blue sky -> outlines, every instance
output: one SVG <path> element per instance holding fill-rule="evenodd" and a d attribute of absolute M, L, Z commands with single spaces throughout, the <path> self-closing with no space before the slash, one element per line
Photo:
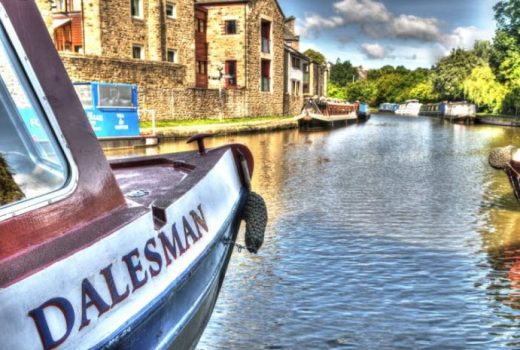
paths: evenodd
<path fill-rule="evenodd" d="M 355 65 L 362 65 L 368 68 L 376 68 L 387 64 L 394 65 L 402 65 L 411 68 L 432 66 L 439 58 L 445 56 L 455 47 L 471 48 L 475 40 L 492 39 L 495 28 L 492 7 L 497 0 L 278 0 L 286 16 L 294 15 L 297 19 L 297 30 L 301 36 L 301 51 L 311 48 L 320 51 L 333 63 L 338 58 L 351 61 Z"/>

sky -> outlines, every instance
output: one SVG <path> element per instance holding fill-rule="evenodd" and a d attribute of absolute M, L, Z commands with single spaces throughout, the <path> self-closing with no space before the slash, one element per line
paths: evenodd
<path fill-rule="evenodd" d="M 366 68 L 378 68 L 385 65 L 403 65 L 409 68 L 430 67 L 454 48 L 471 48 L 476 40 L 491 40 L 495 30 L 492 7 L 498 0 L 278 0 L 286 17 L 295 16 L 297 32 L 301 37 L 300 48 L 302 52 L 309 48 L 316 50 L 324 54 L 329 61 L 334 63 L 338 58 L 342 61 L 349 60 L 356 66 L 361 65 Z"/>

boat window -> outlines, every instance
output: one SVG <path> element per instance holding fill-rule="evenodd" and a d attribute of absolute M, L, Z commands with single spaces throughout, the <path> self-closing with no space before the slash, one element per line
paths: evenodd
<path fill-rule="evenodd" d="M 69 170 L 63 153 L 36 95 L 22 66 L 3 28 L 0 25 L 0 206 L 1 212 L 18 202 L 24 202 L 47 195 L 64 187 L 69 177 Z"/>

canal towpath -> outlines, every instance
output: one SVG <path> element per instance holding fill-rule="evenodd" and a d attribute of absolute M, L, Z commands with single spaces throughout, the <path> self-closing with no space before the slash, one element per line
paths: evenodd
<path fill-rule="evenodd" d="M 199 123 L 190 123 L 189 121 L 185 124 L 180 123 L 176 125 L 162 125 L 159 123 L 155 130 L 155 136 L 153 128 L 146 124 L 140 129 L 143 136 L 154 136 L 160 139 L 185 138 L 198 133 L 209 133 L 217 136 L 232 134 L 237 134 L 283 130 L 297 128 L 299 123 L 292 117 L 275 117 L 267 118 L 263 117 L 261 118 L 247 118 L 243 120 L 238 119 L 210 120 L 205 120 Z"/>

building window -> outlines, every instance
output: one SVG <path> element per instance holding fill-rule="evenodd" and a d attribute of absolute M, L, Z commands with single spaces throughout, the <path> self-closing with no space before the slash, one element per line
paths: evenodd
<path fill-rule="evenodd" d="M 142 0 L 130 0 L 131 2 L 131 15 L 134 17 L 142 18 Z"/>
<path fill-rule="evenodd" d="M 236 88 L 237 86 L 237 62 L 235 61 L 226 61 L 225 64 L 225 71 L 226 77 L 225 81 L 227 89 L 228 88 Z"/>
<path fill-rule="evenodd" d="M 300 94 L 300 92 L 301 82 L 298 80 L 292 80 L 291 83 L 292 81 L 291 91 L 292 95 L 297 96 L 301 95 Z"/>
<path fill-rule="evenodd" d="M 167 3 L 166 6 L 166 16 L 170 18 L 176 18 L 176 4 L 172 3 Z"/>
<path fill-rule="evenodd" d="M 271 41 L 270 43 L 271 31 L 271 22 L 263 20 L 261 22 L 261 51 L 264 53 L 270 53 L 270 49 Z"/>
<path fill-rule="evenodd" d="M 206 75 L 207 73 L 207 62 L 205 61 L 197 61 L 196 72 L 197 74 L 202 75 Z"/>
<path fill-rule="evenodd" d="M 229 21 L 225 21 L 225 33 L 228 34 L 236 34 L 237 32 L 236 20 L 227 20 Z"/>
<path fill-rule="evenodd" d="M 204 33 L 206 30 L 206 24 L 204 20 L 198 18 L 196 19 L 196 23 L 197 29 L 196 27 L 197 32 L 202 33 Z"/>
<path fill-rule="evenodd" d="M 261 63 L 261 91 L 265 92 L 269 92 L 270 90 L 270 79 L 271 61 L 269 60 L 262 60 Z"/>
<path fill-rule="evenodd" d="M 133 45 L 132 50 L 132 57 L 135 59 L 144 59 L 144 56 L 143 47 L 139 45 Z"/>
<path fill-rule="evenodd" d="M 177 63 L 177 54 L 176 50 L 168 50 L 167 53 L 167 60 L 168 62 Z"/>
<path fill-rule="evenodd" d="M 301 61 L 299 57 L 293 56 L 292 57 L 292 65 L 293 69 L 297 69 L 300 70 L 301 68 Z"/>

